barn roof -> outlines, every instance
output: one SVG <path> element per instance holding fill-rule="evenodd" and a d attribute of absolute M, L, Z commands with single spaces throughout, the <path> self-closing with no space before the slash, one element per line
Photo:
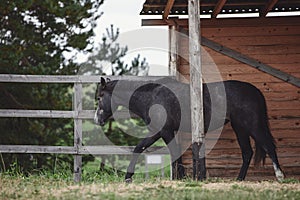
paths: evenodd
<path fill-rule="evenodd" d="M 201 9 L 200 14 L 207 14 L 215 17 L 219 14 L 238 14 L 257 13 L 261 16 L 266 16 L 270 12 L 285 12 L 300 11 L 300 0 L 201 0 L 200 3 Z M 188 0 L 145 0 L 142 10 L 140 14 L 143 15 L 163 15 L 165 19 L 170 15 L 188 15 Z"/>

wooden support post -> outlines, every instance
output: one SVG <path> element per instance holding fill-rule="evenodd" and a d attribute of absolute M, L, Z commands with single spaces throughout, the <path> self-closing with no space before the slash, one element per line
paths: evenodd
<path fill-rule="evenodd" d="M 188 0 L 189 18 L 189 53 L 190 75 L 190 85 L 191 107 L 191 128 L 192 132 L 193 154 L 193 168 L 195 176 L 193 177 L 197 180 L 205 178 L 206 174 L 203 170 L 200 174 L 200 169 L 205 168 L 205 166 L 200 166 L 201 162 L 203 165 L 203 161 L 205 158 L 205 149 L 203 152 L 204 146 L 204 128 L 203 105 L 203 90 L 202 77 L 201 54 L 201 44 L 200 37 L 201 39 L 200 26 L 200 0 Z M 202 155 L 198 154 L 202 153 Z M 202 162 L 199 161 L 202 160 Z"/>
<path fill-rule="evenodd" d="M 81 181 L 82 167 L 82 156 L 78 154 L 82 146 L 82 119 L 78 119 L 78 117 L 75 117 L 74 120 L 74 147 L 77 154 L 75 155 L 74 156 L 74 180 L 75 182 L 79 182 Z M 75 115 L 78 116 L 79 113 L 82 109 L 82 84 L 80 83 L 75 83 L 74 86 L 74 101 L 73 99 Z"/>
<path fill-rule="evenodd" d="M 179 74 L 177 73 L 178 59 L 178 40 L 177 27 L 175 23 L 173 24 L 175 25 L 170 25 L 169 28 L 169 68 L 169 76 L 174 76 L 178 80 L 177 74 L 178 76 Z M 177 161 L 173 164 L 171 158 L 171 165 L 170 163 L 171 171 L 171 175 L 170 179 L 172 180 L 177 179 L 178 175 L 177 165 L 178 165 Z M 178 19 L 177 16 L 176 18 Z"/>
<path fill-rule="evenodd" d="M 202 90 L 203 92 L 202 78 L 201 55 L 200 30 L 199 0 L 189 0 L 189 53 L 190 75 L 190 90 L 191 100 L 192 128 L 193 144 L 194 142 L 198 143 L 203 141 L 204 136 L 203 109 L 203 95 Z"/>
<path fill-rule="evenodd" d="M 177 27 L 176 25 L 173 25 L 169 26 L 169 75 L 177 77 L 178 73 L 177 74 L 178 60 L 178 40 Z"/>

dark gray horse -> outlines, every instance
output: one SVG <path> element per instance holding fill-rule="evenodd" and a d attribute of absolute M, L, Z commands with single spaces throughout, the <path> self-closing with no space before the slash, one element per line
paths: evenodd
<path fill-rule="evenodd" d="M 135 81 L 121 80 L 107 81 L 101 77 L 101 83 L 98 85 L 97 94 L 98 107 L 95 114 L 95 123 L 103 126 L 119 106 L 127 107 L 129 111 L 141 117 L 147 126 L 149 134 L 138 143 L 133 152 L 133 156 L 127 170 L 125 178 L 126 182 L 131 182 L 138 156 L 161 137 L 167 145 L 171 155 L 173 168 L 176 168 L 177 178 L 183 178 L 185 175 L 182 163 L 180 147 L 176 141 L 175 136 L 176 132 L 181 131 L 189 132 L 191 128 L 190 125 L 190 89 L 189 85 L 178 82 L 172 79 L 166 78 L 155 81 Z M 255 87 L 248 83 L 237 81 L 225 81 L 223 82 L 208 83 L 203 85 L 204 111 L 204 125 L 205 133 L 220 128 L 230 121 L 233 129 L 235 131 L 239 145 L 241 149 L 243 162 L 237 180 L 244 180 L 253 154 L 253 152 L 250 142 L 250 136 L 254 139 L 256 148 L 255 155 L 255 163 L 257 164 L 265 159 L 267 153 L 272 160 L 277 180 L 282 180 L 284 176 L 279 164 L 276 152 L 276 147 L 268 125 L 268 121 L 266 105 L 264 97 L 260 91 Z M 200 160 L 202 166 L 197 178 L 201 180 L 206 178 L 205 157 Z"/>

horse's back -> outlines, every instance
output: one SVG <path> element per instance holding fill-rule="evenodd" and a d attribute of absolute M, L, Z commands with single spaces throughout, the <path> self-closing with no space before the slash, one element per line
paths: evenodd
<path fill-rule="evenodd" d="M 216 129 L 222 126 L 229 121 L 236 119 L 240 119 L 253 120 L 252 118 L 257 118 L 265 121 L 266 110 L 265 101 L 263 96 L 261 92 L 253 85 L 249 83 L 233 80 L 228 80 L 230 81 L 215 82 L 204 84 L 204 107 L 205 129 L 208 132 L 212 130 Z"/>
<path fill-rule="evenodd" d="M 250 83 L 238 81 L 224 81 L 224 85 L 226 93 L 226 97 L 227 105 L 229 109 L 240 108 L 245 108 L 245 106 L 250 106 L 253 108 L 258 107 L 256 106 L 262 107 L 260 106 L 264 107 L 265 105 L 265 100 L 263 95 L 260 90 Z"/>
<path fill-rule="evenodd" d="M 266 102 L 264 97 L 261 91 L 252 84 L 238 81 L 230 81 L 225 84 L 226 92 L 227 106 L 227 110 L 231 123 L 237 125 L 242 129 L 249 132 L 249 134 L 256 134 L 256 132 L 265 132 L 269 131 L 268 124 L 268 120 Z"/>

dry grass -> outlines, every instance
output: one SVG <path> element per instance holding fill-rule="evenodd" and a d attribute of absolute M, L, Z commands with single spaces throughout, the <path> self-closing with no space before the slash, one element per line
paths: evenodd
<path fill-rule="evenodd" d="M 300 199 L 300 185 L 299 181 L 292 181 L 289 183 L 267 182 L 269 181 L 259 182 L 237 182 L 229 180 L 215 180 L 204 182 L 197 182 L 189 180 L 183 181 L 155 180 L 146 181 L 138 180 L 131 184 L 126 184 L 122 182 L 110 181 L 112 182 L 84 182 L 77 184 L 69 180 L 51 179 L 40 176 L 28 177 L 30 178 L 2 176 L 0 174 L 0 199 L 145 199 L 149 200 L 154 199 L 223 199 L 274 199 Z"/>
<path fill-rule="evenodd" d="M 229 190 L 236 187 L 243 187 L 255 190 L 255 191 L 272 190 L 276 190 L 278 191 L 284 189 L 289 190 L 300 191 L 300 184 L 293 184 L 274 182 L 270 182 L 266 181 L 260 182 L 246 182 L 248 181 L 241 182 L 237 182 L 227 181 L 229 182 L 209 183 L 204 184 L 202 188 L 204 189 L 213 190 Z"/>

